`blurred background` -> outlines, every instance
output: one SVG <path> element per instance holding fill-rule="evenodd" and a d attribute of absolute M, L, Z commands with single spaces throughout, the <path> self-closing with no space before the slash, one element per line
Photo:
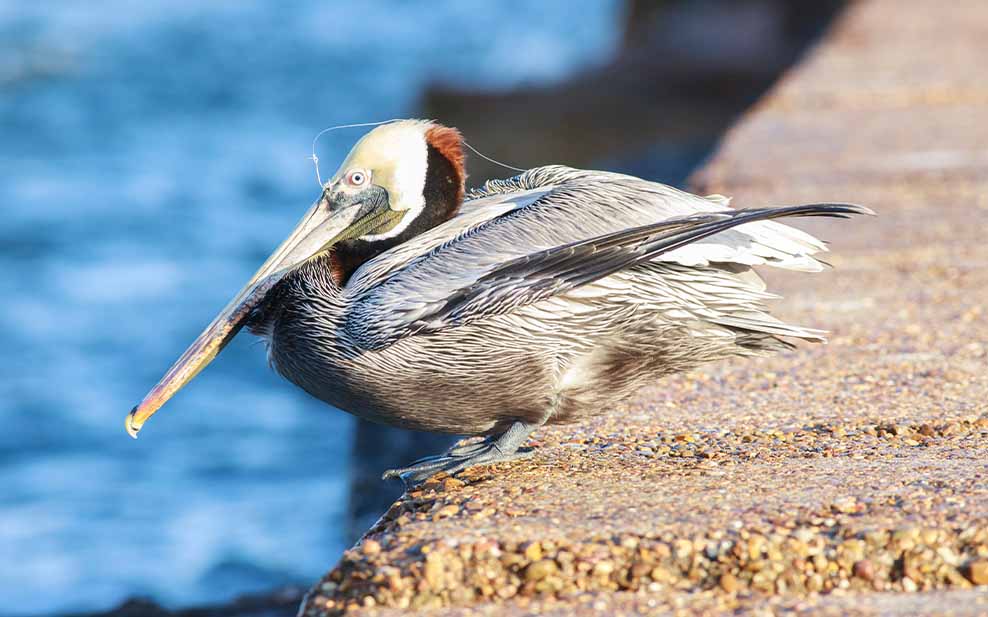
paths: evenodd
<path fill-rule="evenodd" d="M 77 2 L 0 2 L 0 392 L 0 612 L 17 616 L 103 610 L 134 596 L 147 596 L 168 607 L 223 602 L 240 595 L 316 580 L 401 489 L 378 480 L 381 470 L 436 449 L 439 438 L 378 429 L 314 401 L 267 370 L 263 348 L 244 335 L 162 412 L 135 443 L 123 432 L 124 415 L 282 239 L 319 192 L 308 150 L 315 132 L 335 124 L 420 116 L 460 127 L 475 148 L 523 169 L 545 163 L 601 167 L 679 185 L 708 153 L 727 126 L 790 66 L 839 9 L 841 2 L 791 3 L 784 0 L 374 1 L 360 3 L 168 0 Z M 331 172 L 362 131 L 331 132 L 318 145 L 324 173 Z M 473 156 L 470 185 L 510 174 Z"/>

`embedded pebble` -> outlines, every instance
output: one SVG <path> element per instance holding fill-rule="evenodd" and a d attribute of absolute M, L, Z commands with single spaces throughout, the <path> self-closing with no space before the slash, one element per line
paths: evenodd
<path fill-rule="evenodd" d="M 977 585 L 988 585 L 988 559 L 983 559 L 974 561 L 969 565 L 968 569 L 971 582 Z"/>

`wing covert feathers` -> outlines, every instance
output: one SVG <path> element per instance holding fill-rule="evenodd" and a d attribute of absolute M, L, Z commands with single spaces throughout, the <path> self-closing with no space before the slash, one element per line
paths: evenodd
<path fill-rule="evenodd" d="M 678 271 L 710 272 L 714 268 L 744 282 L 749 297 L 767 297 L 763 284 L 749 266 L 764 265 L 814 272 L 824 266 L 811 255 L 827 250 L 824 243 L 810 235 L 772 220 L 787 217 L 839 217 L 871 213 L 869 209 L 851 204 L 832 203 L 740 210 L 726 209 L 726 197 L 701 198 L 664 185 L 622 175 L 552 166 L 530 170 L 512 179 L 492 181 L 471 194 L 458 217 L 370 261 L 355 275 L 354 306 L 346 326 L 351 337 L 364 349 L 379 349 L 414 334 L 436 332 L 513 311 L 646 264 Z M 756 311 L 710 319 L 717 324 L 774 335 L 820 338 L 822 332 L 785 325 L 766 313 Z"/>

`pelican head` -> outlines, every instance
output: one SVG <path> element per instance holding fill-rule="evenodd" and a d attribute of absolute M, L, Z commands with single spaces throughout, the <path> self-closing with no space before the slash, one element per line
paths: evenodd
<path fill-rule="evenodd" d="M 329 252 L 338 257 L 337 284 L 344 285 L 350 273 L 366 260 L 454 216 L 463 199 L 465 178 L 461 136 L 457 130 L 430 121 L 403 120 L 380 125 L 359 140 L 288 238 L 276 249 L 247 283 L 196 339 L 138 405 L 131 410 L 126 419 L 127 432 L 135 438 L 147 419 L 212 361 L 242 328 L 270 290 L 289 273 L 306 262 Z"/>

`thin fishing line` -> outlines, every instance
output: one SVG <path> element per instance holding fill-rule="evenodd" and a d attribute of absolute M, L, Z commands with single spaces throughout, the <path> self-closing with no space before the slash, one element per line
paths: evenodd
<path fill-rule="evenodd" d="M 323 187 L 319 165 L 319 158 L 315 152 L 318 141 L 324 134 L 335 130 L 351 128 L 378 126 L 395 122 L 400 121 L 400 119 L 391 119 L 383 121 L 346 124 L 325 128 L 315 135 L 312 141 L 311 148 L 311 154 L 308 158 L 313 161 L 319 187 Z M 509 170 L 519 172 L 525 172 L 527 170 L 512 166 L 492 158 L 479 151 L 465 140 L 462 143 L 474 153 L 489 162 Z"/>
<path fill-rule="evenodd" d="M 323 187 L 319 166 L 319 159 L 315 152 L 317 143 L 321 136 L 328 132 L 341 129 L 375 126 L 396 122 L 401 119 L 391 119 L 383 121 L 347 124 L 335 126 L 324 129 L 317 133 L 313 139 L 311 147 L 311 154 L 308 158 L 313 161 L 317 178 L 318 186 Z"/>
<path fill-rule="evenodd" d="M 503 163 L 492 158 L 487 156 L 479 151 L 471 145 L 465 140 L 463 140 L 463 144 L 467 146 L 469 149 L 482 158 L 490 162 L 510 170 L 519 172 L 523 172 L 527 171 L 527 170 L 516 167 Z"/>

